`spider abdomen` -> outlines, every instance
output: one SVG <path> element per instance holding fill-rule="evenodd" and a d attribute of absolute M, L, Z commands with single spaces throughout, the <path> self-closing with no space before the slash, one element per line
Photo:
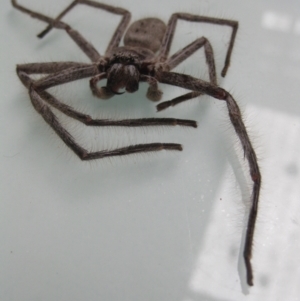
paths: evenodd
<path fill-rule="evenodd" d="M 124 45 L 132 47 L 141 47 L 149 49 L 155 53 L 159 49 L 161 45 L 162 40 L 166 31 L 166 27 L 165 23 L 161 20 L 157 18 L 146 18 L 138 20 L 131 24 L 126 33 L 124 37 Z"/>

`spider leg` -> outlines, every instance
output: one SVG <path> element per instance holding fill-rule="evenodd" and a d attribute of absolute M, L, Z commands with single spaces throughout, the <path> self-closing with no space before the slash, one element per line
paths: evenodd
<path fill-rule="evenodd" d="M 82 67 L 72 67 L 50 75 L 40 80 L 34 81 L 25 71 L 33 73 L 37 73 L 37 69 L 41 71 L 39 64 L 26 64 L 24 65 L 19 65 L 17 69 L 17 74 L 24 85 L 28 88 L 31 101 L 36 110 L 57 134 L 64 142 L 82 160 L 87 160 L 98 159 L 113 156 L 119 156 L 143 152 L 150 152 L 164 150 L 182 150 L 182 145 L 174 143 L 159 143 L 141 144 L 110 150 L 94 152 L 89 152 L 78 144 L 72 136 L 61 124 L 51 109 L 49 104 L 67 115 L 76 119 L 89 126 L 125 126 L 129 127 L 142 126 L 152 126 L 163 125 L 172 126 L 179 125 L 184 126 L 197 127 L 196 122 L 191 120 L 185 120 L 169 118 L 152 118 L 138 119 L 116 120 L 107 120 L 93 119 L 88 115 L 77 112 L 67 105 L 62 103 L 45 90 L 56 85 L 73 80 L 78 79 L 78 76 L 87 77 L 86 71 L 92 72 L 93 65 L 83 66 L 87 69 L 82 73 Z M 43 72 L 49 72 L 53 67 L 52 63 L 43 64 Z M 65 70 L 68 72 L 73 71 L 73 77 L 70 75 L 67 81 L 65 79 L 66 75 Z M 64 74 L 64 76 L 59 76 L 59 74 Z M 63 67 L 59 65 L 58 69 Z M 64 65 L 67 66 L 69 62 Z"/>
<path fill-rule="evenodd" d="M 119 120 L 103 119 L 94 119 L 89 115 L 81 113 L 73 109 L 69 106 L 61 102 L 52 95 L 46 91 L 36 91 L 43 100 L 57 109 L 68 116 L 73 118 L 79 121 L 88 126 L 117 126 L 128 127 L 151 126 L 174 126 L 178 125 L 183 126 L 192 127 L 196 128 L 197 126 L 196 122 L 192 120 L 177 119 L 171 118 L 152 118 L 130 119 Z"/>
<path fill-rule="evenodd" d="M 212 47 L 209 41 L 205 37 L 201 37 L 190 44 L 184 48 L 180 50 L 171 56 L 165 63 L 171 70 L 185 60 L 195 52 L 204 46 L 204 50 L 209 73 L 210 82 L 215 85 L 217 84 L 216 68 L 215 67 L 214 56 Z M 160 103 L 157 107 L 157 111 L 160 111 L 188 100 L 202 95 L 202 92 L 193 91 L 175 98 L 171 100 Z"/>
<path fill-rule="evenodd" d="M 33 11 L 26 8 L 18 4 L 16 0 L 11 0 L 13 7 L 14 7 L 24 13 L 28 14 L 33 18 L 43 21 L 49 24 L 53 27 L 58 29 L 62 29 L 66 31 L 67 33 L 71 38 L 91 60 L 93 62 L 98 61 L 102 57 L 101 56 L 91 43 L 90 43 L 77 31 L 73 29 L 67 24 L 44 15 Z"/>
<path fill-rule="evenodd" d="M 60 123 L 50 108 L 43 100 L 33 86 L 30 86 L 29 90 L 29 94 L 33 105 L 36 110 L 64 142 L 68 147 L 72 149 L 77 156 L 82 160 L 90 160 L 97 159 L 114 156 L 119 156 L 133 154 L 133 153 L 150 152 L 164 150 L 177 150 L 181 151 L 183 147 L 179 144 L 171 143 L 162 143 L 140 144 L 116 149 L 112 150 L 107 150 L 94 152 L 90 152 L 85 149 L 78 144 L 72 136 Z"/>
<path fill-rule="evenodd" d="M 66 69 L 80 67 L 87 67 L 92 65 L 90 64 L 74 62 L 47 62 L 45 63 L 35 63 L 21 64 L 17 65 L 17 72 L 22 71 L 28 74 L 49 74 L 62 71 Z"/>
<path fill-rule="evenodd" d="M 80 66 L 74 67 L 73 67 L 57 72 L 53 73 L 42 78 L 34 82 L 34 85 L 37 89 L 42 90 L 48 89 L 48 88 L 59 85 L 74 81 L 80 79 L 86 78 L 88 77 L 95 76 L 98 72 L 97 66 L 93 64 L 88 64 Z"/>
<path fill-rule="evenodd" d="M 244 153 L 249 165 L 250 174 L 253 184 L 251 199 L 251 207 L 247 225 L 245 245 L 243 253 L 246 267 L 247 277 L 247 282 L 251 287 L 253 284 L 253 272 L 251 263 L 253 240 L 258 208 L 259 196 L 261 184 L 261 177 L 256 155 L 250 140 L 245 126 L 242 117 L 240 110 L 235 100 L 228 92 L 221 88 L 208 82 L 197 79 L 187 75 L 170 72 L 159 72 L 156 76 L 159 82 L 177 86 L 203 93 L 226 102 L 229 115 L 232 124 L 240 140 Z"/>
<path fill-rule="evenodd" d="M 82 4 L 96 8 L 101 9 L 114 14 L 120 15 L 123 17 L 122 18 L 119 24 L 116 29 L 114 34 L 108 46 L 106 52 L 106 56 L 110 53 L 113 48 L 118 47 L 121 39 L 130 21 L 131 15 L 127 10 L 117 7 L 96 2 L 97 1 L 83 0 L 74 0 L 68 7 L 59 14 L 55 20 L 58 21 L 64 16 L 72 9 L 78 4 Z M 41 38 L 45 36 L 53 27 L 50 23 L 47 28 L 41 32 L 38 36 Z"/>
<path fill-rule="evenodd" d="M 230 40 L 225 60 L 225 63 L 221 74 L 223 77 L 226 75 L 228 68 L 230 64 L 230 59 L 238 27 L 238 22 L 230 20 L 208 17 L 195 15 L 184 13 L 174 13 L 171 17 L 168 23 L 165 35 L 163 39 L 158 58 L 160 62 L 165 62 L 167 59 L 175 31 L 177 20 L 179 19 L 192 22 L 200 22 L 213 24 L 220 25 L 226 25 L 232 27 L 232 31 Z"/>
<path fill-rule="evenodd" d="M 69 76 L 69 81 L 78 79 L 78 70 L 80 71 L 87 66 L 89 68 L 94 65 L 71 62 L 54 62 L 52 63 L 35 63 L 19 65 L 17 67 L 17 74 L 24 85 L 29 89 L 31 85 L 35 85 L 36 91 L 43 100 L 68 116 L 73 118 L 83 123 L 88 126 L 123 126 L 127 127 L 148 126 L 176 126 L 176 125 L 192 127 L 196 128 L 197 126 L 196 122 L 192 120 L 169 118 L 146 118 L 136 119 L 114 120 L 108 120 L 94 119 L 90 116 L 79 112 L 73 109 L 69 106 L 61 102 L 49 93 L 44 90 L 55 85 L 61 84 L 63 83 L 57 79 L 63 78 L 64 83 L 67 78 L 64 73 L 70 73 L 70 69 L 76 77 Z M 29 74 L 38 73 L 45 73 L 56 72 L 52 74 L 51 75 L 35 81 L 28 76 Z M 64 74 L 61 77 L 60 74 Z M 64 71 L 62 72 L 57 72 L 58 71 Z"/>
<path fill-rule="evenodd" d="M 216 74 L 213 50 L 211 45 L 209 41 L 204 37 L 202 37 L 197 39 L 193 42 L 182 49 L 178 51 L 169 58 L 167 59 L 166 63 L 169 67 L 171 71 L 173 69 L 189 57 L 198 50 L 203 47 L 204 47 L 205 55 L 206 57 L 206 61 L 209 67 L 209 73 L 210 81 L 215 84 L 216 84 Z"/>

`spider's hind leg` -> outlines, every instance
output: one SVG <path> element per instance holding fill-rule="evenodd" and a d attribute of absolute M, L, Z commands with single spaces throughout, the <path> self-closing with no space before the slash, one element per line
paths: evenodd
<path fill-rule="evenodd" d="M 213 85 L 217 85 L 216 71 L 212 47 L 208 40 L 204 37 L 198 39 L 193 42 L 173 55 L 168 59 L 169 54 L 174 35 L 178 19 L 190 22 L 207 23 L 217 25 L 228 26 L 232 28 L 231 35 L 223 69 L 221 74 L 224 78 L 230 65 L 230 60 L 238 27 L 238 22 L 232 20 L 215 18 L 184 13 L 174 13 L 171 17 L 168 23 L 166 32 L 158 55 L 156 59 L 159 63 L 164 63 L 169 66 L 171 70 L 186 59 L 196 51 L 204 46 L 207 65 L 208 64 L 210 81 Z M 195 91 L 193 91 L 175 98 L 169 101 L 163 102 L 157 106 L 157 110 L 160 111 L 188 100 L 202 95 L 202 93 Z"/>
<path fill-rule="evenodd" d="M 47 16 L 31 10 L 18 4 L 16 0 L 11 0 L 12 6 L 24 13 L 29 15 L 33 18 L 43 21 L 47 23 L 52 27 L 65 30 L 67 33 L 71 38 L 81 49 L 90 59 L 93 62 L 98 61 L 101 57 L 101 56 L 91 43 L 90 43 L 77 31 L 73 29 L 67 24 L 61 21 L 51 18 Z"/>
<path fill-rule="evenodd" d="M 106 51 L 106 55 L 110 53 L 114 48 L 118 47 L 121 39 L 129 23 L 131 16 L 130 12 L 122 8 L 109 5 L 90 0 L 74 0 L 71 4 L 64 9 L 55 19 L 55 21 L 59 21 L 70 11 L 78 4 L 86 5 L 91 7 L 104 10 L 113 14 L 120 15 L 122 16 L 122 18 L 118 25 L 112 38 L 108 46 Z M 54 26 L 50 23 L 38 36 L 39 38 L 43 38 Z"/>
<path fill-rule="evenodd" d="M 236 35 L 238 28 L 238 22 L 236 21 L 225 19 L 215 18 L 203 16 L 195 15 L 184 13 L 174 13 L 171 17 L 168 23 L 167 28 L 158 56 L 158 62 L 164 62 L 167 60 L 174 35 L 178 19 L 187 21 L 189 22 L 206 23 L 231 27 L 232 31 L 227 52 L 223 69 L 221 73 L 223 77 L 225 76 L 230 64 L 230 60 L 235 40 Z"/>

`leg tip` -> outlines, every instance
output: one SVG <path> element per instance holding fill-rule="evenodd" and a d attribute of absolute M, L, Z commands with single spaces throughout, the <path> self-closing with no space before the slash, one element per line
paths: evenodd
<path fill-rule="evenodd" d="M 159 104 L 156 106 L 157 112 L 161 111 L 169 107 L 170 105 L 171 107 L 170 101 L 167 101 L 163 102 Z"/>
<path fill-rule="evenodd" d="M 164 144 L 163 147 L 164 149 L 171 150 L 175 150 L 182 151 L 183 149 L 183 148 L 181 144 L 169 143 L 168 144 Z"/>

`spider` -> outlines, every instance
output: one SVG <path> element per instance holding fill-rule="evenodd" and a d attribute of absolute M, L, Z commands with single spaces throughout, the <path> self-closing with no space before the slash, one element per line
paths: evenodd
<path fill-rule="evenodd" d="M 248 220 L 243 256 L 245 262 L 248 285 L 253 286 L 253 272 L 251 263 L 253 239 L 258 207 L 261 178 L 256 156 L 243 122 L 240 110 L 232 95 L 217 85 L 217 79 L 213 51 L 212 47 L 208 39 L 204 37 L 199 38 L 169 57 L 169 53 L 178 19 L 193 22 L 201 22 L 231 27 L 232 31 L 223 69 L 220 75 L 225 76 L 229 67 L 231 55 L 238 27 L 238 22 L 230 20 L 214 18 L 183 13 L 173 13 L 167 24 L 157 18 L 145 18 L 132 23 L 127 30 L 131 17 L 130 12 L 124 9 L 90 0 L 75 0 L 54 19 L 19 5 L 16 0 L 11 0 L 13 7 L 37 19 L 49 24 L 37 37 L 42 38 L 53 28 L 64 30 L 70 37 L 89 58 L 92 63 L 64 62 L 56 62 L 34 63 L 17 65 L 17 74 L 21 81 L 28 90 L 31 101 L 35 109 L 71 150 L 82 160 L 98 159 L 111 156 L 120 156 L 135 153 L 165 150 L 182 150 L 182 145 L 174 143 L 161 143 L 141 144 L 110 150 L 89 152 L 77 143 L 71 135 L 61 124 L 50 107 L 53 107 L 88 126 L 118 126 L 127 127 L 150 126 L 184 126 L 197 128 L 197 122 L 190 120 L 167 118 L 148 118 L 119 120 L 99 119 L 94 119 L 90 116 L 79 112 L 59 100 L 45 90 L 51 87 L 84 78 L 90 78 L 90 87 L 94 96 L 105 100 L 121 93 L 119 89 L 124 89 L 131 94 L 139 89 L 139 82 L 146 82 L 149 86 L 147 93 L 147 98 L 155 102 L 161 100 L 162 92 L 158 87 L 158 83 L 173 85 L 187 89 L 191 92 L 158 104 L 156 109 L 159 111 L 204 94 L 226 102 L 230 119 L 244 151 L 244 156 L 248 161 L 251 178 L 253 182 L 251 199 L 252 203 Z M 78 4 L 82 4 L 103 10 L 122 17 L 111 39 L 104 55 L 99 54 L 97 50 L 77 31 L 60 19 Z M 170 72 L 178 65 L 203 46 L 209 73 L 209 82 L 188 75 Z M 29 74 L 47 74 L 40 79 L 34 80 Z M 97 83 L 103 79 L 107 79 L 107 85 L 100 88 Z M 124 34 L 124 46 L 119 45 Z"/>

